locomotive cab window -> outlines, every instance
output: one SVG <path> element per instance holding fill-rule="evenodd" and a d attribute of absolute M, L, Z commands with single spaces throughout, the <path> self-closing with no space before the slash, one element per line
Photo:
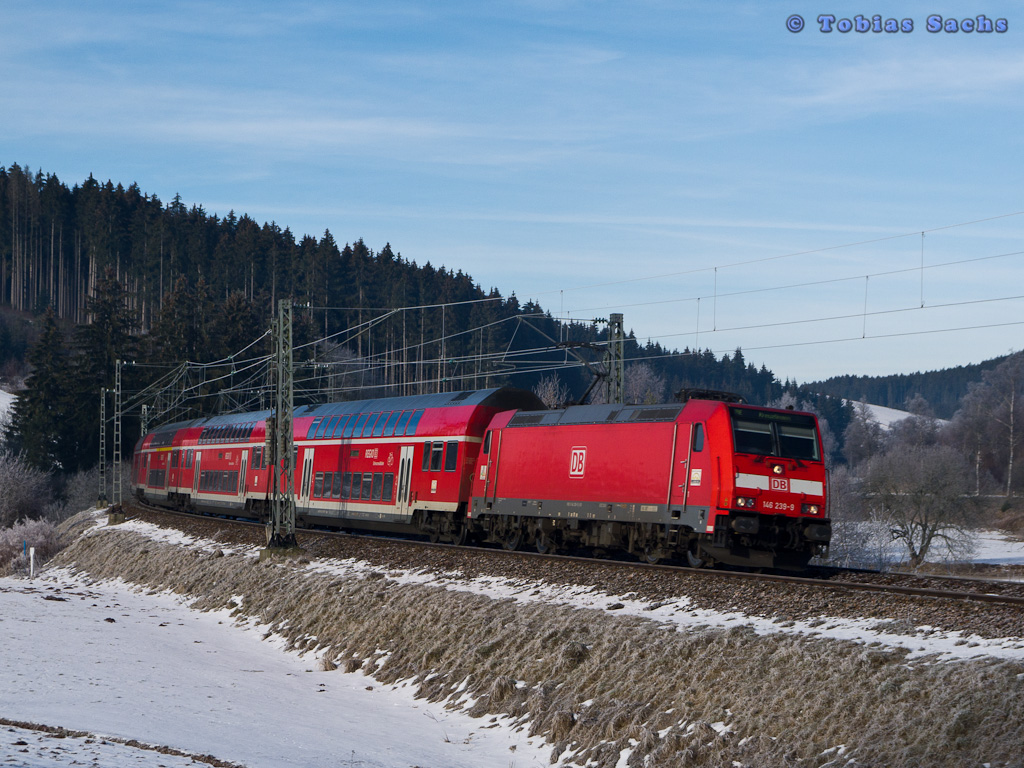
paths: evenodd
<path fill-rule="evenodd" d="M 779 424 L 778 428 L 780 447 L 783 456 L 806 460 L 819 460 L 817 437 L 813 428 Z"/>
<path fill-rule="evenodd" d="M 491 441 L 491 431 L 487 431 L 484 440 L 482 449 L 482 453 L 485 455 L 489 454 L 490 445 Z"/>
<path fill-rule="evenodd" d="M 737 452 L 810 461 L 820 461 L 821 453 L 813 416 L 796 413 L 783 413 L 735 408 L 731 409 L 735 449 Z"/>
<path fill-rule="evenodd" d="M 750 453 L 762 455 L 773 455 L 773 443 L 770 423 L 760 423 L 736 419 L 734 423 L 734 435 L 736 451 L 742 453 Z"/>

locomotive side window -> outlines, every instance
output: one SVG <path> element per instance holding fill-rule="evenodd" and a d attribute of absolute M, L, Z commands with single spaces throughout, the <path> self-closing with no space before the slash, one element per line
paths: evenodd
<path fill-rule="evenodd" d="M 193 464 L 193 449 L 187 449 L 185 468 L 187 469 L 192 468 Z"/>
<path fill-rule="evenodd" d="M 440 471 L 442 467 L 444 444 L 443 442 L 438 441 L 433 443 L 431 455 L 430 471 Z"/>
<path fill-rule="evenodd" d="M 703 423 L 696 423 L 694 427 L 692 446 L 693 452 L 699 452 L 703 450 L 704 444 L 704 428 Z"/>
<path fill-rule="evenodd" d="M 422 464 L 422 471 L 427 472 L 430 468 L 430 459 L 432 444 L 430 441 L 424 443 L 423 457 Z"/>
<path fill-rule="evenodd" d="M 444 470 L 447 472 L 452 472 L 456 470 L 458 455 L 458 441 L 450 441 L 446 443 L 444 462 Z"/>

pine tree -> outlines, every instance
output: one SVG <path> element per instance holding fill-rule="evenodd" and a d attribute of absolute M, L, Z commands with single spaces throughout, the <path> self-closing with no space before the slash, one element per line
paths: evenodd
<path fill-rule="evenodd" d="M 26 383 L 26 389 L 16 401 L 7 438 L 8 445 L 22 452 L 27 461 L 39 470 L 68 469 L 77 464 L 74 454 L 74 447 L 66 441 L 66 423 L 76 406 L 69 384 L 72 378 L 70 361 L 65 347 L 63 335 L 52 307 L 44 314 L 42 334 L 30 352 L 28 358 L 33 370 Z"/>

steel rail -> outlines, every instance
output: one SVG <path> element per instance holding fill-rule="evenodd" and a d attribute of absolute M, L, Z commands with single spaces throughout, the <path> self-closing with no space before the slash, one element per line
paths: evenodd
<path fill-rule="evenodd" d="M 510 551 L 494 547 L 470 546 L 387 536 L 370 533 L 330 530 L 315 528 L 296 528 L 302 534 L 381 541 L 400 545 L 427 548 L 445 548 L 461 552 L 577 563 L 596 568 L 648 569 L 692 577 L 729 579 L 794 585 L 837 591 L 887 593 L 916 597 L 1017 606 L 1024 606 L 1024 597 L 987 592 L 974 592 L 851 581 L 843 581 L 779 574 L 727 570 L 701 569 L 669 564 L 652 564 L 633 561 L 532 552 L 520 550 Z M 132 503 L 144 509 L 185 518 L 213 520 L 246 526 L 265 528 L 265 523 L 228 516 L 189 513 L 155 506 L 133 499 Z M 868 573 L 885 577 L 910 578 L 944 578 L 932 576 L 921 577 L 870 571 L 837 569 L 837 574 Z M 1008 582 L 993 581 L 987 583 L 1003 585 Z"/>

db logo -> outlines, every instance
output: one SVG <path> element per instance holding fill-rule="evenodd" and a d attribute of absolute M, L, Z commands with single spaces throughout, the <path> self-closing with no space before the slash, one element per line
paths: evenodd
<path fill-rule="evenodd" d="M 789 478 L 770 477 L 770 489 L 774 491 L 782 491 L 787 492 L 790 490 L 789 485 Z"/>
<path fill-rule="evenodd" d="M 586 447 L 573 447 L 571 451 L 569 477 L 583 477 L 584 475 L 586 456 Z"/>

